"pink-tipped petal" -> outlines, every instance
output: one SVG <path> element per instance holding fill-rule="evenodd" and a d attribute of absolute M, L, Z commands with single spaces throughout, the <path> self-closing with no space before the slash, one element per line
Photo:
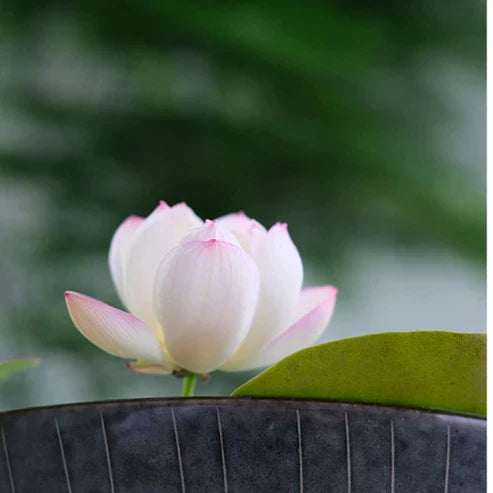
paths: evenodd
<path fill-rule="evenodd" d="M 244 230 L 247 230 L 250 224 L 251 219 L 243 211 L 239 211 L 241 212 L 232 213 L 222 216 L 215 220 L 227 229 L 232 232 Z"/>
<path fill-rule="evenodd" d="M 152 327 L 158 325 L 152 301 L 154 281 L 158 267 L 164 256 L 179 243 L 182 238 L 190 229 L 199 226 L 202 222 L 187 205 L 183 203 L 170 207 L 163 203 L 158 206 L 139 227 L 135 233 L 133 240 L 129 246 L 125 266 L 125 287 L 126 299 L 129 310 Z"/>
<path fill-rule="evenodd" d="M 336 301 L 337 289 L 332 286 L 320 286 L 322 287 L 308 288 L 302 291 L 297 309 L 298 314 L 302 313 L 303 315 L 285 331 L 271 341 L 261 353 L 257 357 L 246 363 L 242 369 L 246 370 L 270 365 L 277 362 L 291 354 L 314 344 L 327 326 L 332 316 Z"/>
<path fill-rule="evenodd" d="M 228 371 L 235 371 L 242 368 L 262 350 L 268 342 L 278 335 L 289 326 L 299 297 L 302 283 L 303 273 L 302 263 L 298 252 L 290 237 L 285 224 L 278 223 L 271 228 L 254 253 L 254 258 L 259 269 L 260 277 L 260 288 L 258 304 L 252 325 L 245 340 L 229 361 L 220 368 Z"/>
<path fill-rule="evenodd" d="M 185 202 L 181 202 L 171 207 L 173 215 L 174 223 L 175 233 L 180 239 L 189 231 L 193 228 L 197 227 L 203 224 L 202 219 L 198 217 L 195 213 Z"/>
<path fill-rule="evenodd" d="M 221 226 L 217 220 L 212 221 L 207 219 L 206 222 L 201 226 L 192 229 L 184 236 L 180 243 L 184 243 L 194 241 L 207 241 L 213 239 L 230 243 L 240 246 L 235 236 Z"/>
<path fill-rule="evenodd" d="M 172 373 L 172 369 L 170 367 L 160 364 L 147 361 L 138 360 L 133 362 L 127 362 L 126 365 L 128 368 L 138 373 L 147 374 L 168 374 Z"/>
<path fill-rule="evenodd" d="M 305 288 L 301 291 L 291 322 L 293 324 L 299 321 L 313 310 L 318 307 L 324 302 L 328 301 L 333 311 L 335 304 L 338 290 L 335 286 L 329 285 L 325 285 L 321 286 L 317 286 Z"/>
<path fill-rule="evenodd" d="M 203 374 L 214 370 L 230 357 L 239 346 L 245 337 L 254 314 L 258 293 L 258 270 L 251 257 L 239 247 L 228 242 L 211 239 L 205 242 L 197 241 L 183 243 L 167 255 L 160 266 L 156 280 L 154 301 L 158 317 L 163 329 L 167 348 L 171 357 L 180 367 L 195 373 Z"/>
<path fill-rule="evenodd" d="M 140 359 L 163 364 L 167 364 L 160 349 L 159 343 L 150 327 L 139 319 L 128 313 L 108 305 L 93 298 L 68 290 L 65 294 L 66 304 L 73 323 L 86 338 L 101 349 L 115 356 L 126 358 Z"/>
<path fill-rule="evenodd" d="M 124 289 L 124 283 L 123 279 L 124 273 L 124 261 L 129 245 L 133 238 L 136 230 L 144 220 L 143 218 L 134 215 L 127 218 L 117 229 L 111 241 L 109 252 L 109 265 L 112 279 L 122 302 L 127 305 Z"/>
<path fill-rule="evenodd" d="M 264 227 L 257 221 L 248 217 L 244 212 L 239 212 L 226 215 L 221 217 L 216 220 L 223 228 L 227 230 L 235 236 L 240 244 L 248 253 L 253 254 L 258 244 L 267 233 Z"/>

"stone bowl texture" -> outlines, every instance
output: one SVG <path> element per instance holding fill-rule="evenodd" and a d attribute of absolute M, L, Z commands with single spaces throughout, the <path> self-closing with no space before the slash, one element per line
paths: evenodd
<path fill-rule="evenodd" d="M 291 400 L 229 398 L 193 398 L 189 399 L 151 399 L 78 404 L 14 411 L 0 414 L 0 493 L 125 493 L 130 492 L 153 493 L 235 492 L 360 493 L 480 493 L 486 491 L 486 421 L 477 418 L 391 407 L 345 403 Z"/>

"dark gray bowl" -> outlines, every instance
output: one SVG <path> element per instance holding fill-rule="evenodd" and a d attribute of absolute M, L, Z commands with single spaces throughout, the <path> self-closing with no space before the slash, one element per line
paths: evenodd
<path fill-rule="evenodd" d="M 179 492 L 243 492 L 247 493 L 306 492 L 475 493 L 486 491 L 486 421 L 475 418 L 379 406 L 325 402 L 252 399 L 199 399 L 146 400 L 81 404 L 17 411 L 0 414 L 1 447 L 0 456 L 0 493 Z"/>

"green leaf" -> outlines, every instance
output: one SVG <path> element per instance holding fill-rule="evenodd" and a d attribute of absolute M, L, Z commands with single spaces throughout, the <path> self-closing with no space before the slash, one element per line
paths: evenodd
<path fill-rule="evenodd" d="M 486 335 L 457 333 L 437 331 L 420 332 L 384 333 L 336 341 L 308 348 L 291 355 L 247 382 L 233 392 L 232 396 L 276 397 L 313 399 L 367 403 L 439 410 L 465 414 L 486 415 Z"/>
<path fill-rule="evenodd" d="M 38 365 L 41 359 L 38 358 L 28 358 L 24 359 L 19 359 L 2 362 L 0 362 L 0 381 L 10 378 L 13 374 Z"/>

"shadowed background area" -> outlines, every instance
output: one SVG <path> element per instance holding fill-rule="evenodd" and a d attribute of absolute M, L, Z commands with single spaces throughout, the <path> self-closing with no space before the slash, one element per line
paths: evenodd
<path fill-rule="evenodd" d="M 305 285 L 331 283 L 340 288 L 336 312 L 323 341 L 385 330 L 439 329 L 478 332 L 485 328 L 485 2 L 401 1 L 376 0 L 371 7 L 362 1 L 194 2 L 89 0 L 85 2 L 4 0 L 0 20 L 0 336 L 0 360 L 33 355 L 43 358 L 41 366 L 0 385 L 0 409 L 86 400 L 177 395 L 181 383 L 174 378 L 136 375 L 86 341 L 73 327 L 65 309 L 63 291 L 71 288 L 120 307 L 107 267 L 108 242 L 119 223 L 130 214 L 148 215 L 161 198 L 171 204 L 184 200 L 204 219 L 241 209 L 267 226 L 285 220 L 305 262 Z M 198 389 L 198 395 L 225 395 L 253 374 L 216 374 Z"/>

